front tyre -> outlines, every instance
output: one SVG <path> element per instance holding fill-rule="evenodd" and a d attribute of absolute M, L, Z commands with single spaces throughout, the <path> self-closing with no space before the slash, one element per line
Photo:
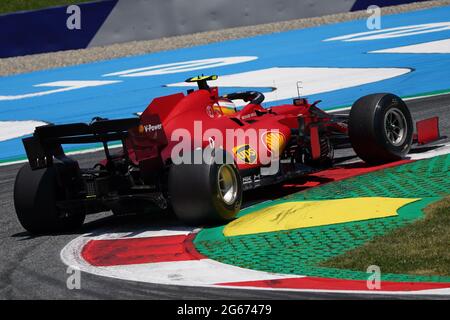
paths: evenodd
<path fill-rule="evenodd" d="M 387 93 L 379 93 L 365 96 L 357 100 L 352 106 L 349 117 L 349 135 L 352 146 L 358 156 L 367 163 L 374 164 L 380 164 L 400 160 L 408 153 L 411 147 L 413 136 L 413 121 L 409 110 L 404 101 L 396 95 Z"/>
<path fill-rule="evenodd" d="M 179 219 L 190 225 L 219 224 L 232 220 L 240 210 L 242 199 L 242 181 L 239 172 L 234 163 L 217 163 L 217 156 L 221 155 L 220 159 L 226 159 L 226 153 L 222 150 L 216 149 L 211 152 L 204 153 L 209 154 L 208 159 L 204 159 L 201 164 L 187 163 L 178 164 L 171 167 L 169 174 L 169 195 L 173 210 Z M 196 150 L 196 154 L 204 150 Z"/>
<path fill-rule="evenodd" d="M 57 207 L 56 202 L 64 197 L 62 188 L 58 186 L 56 168 L 52 167 L 36 170 L 32 170 L 29 164 L 25 164 L 19 171 L 16 177 L 14 188 L 14 204 L 17 216 L 20 223 L 27 231 L 33 234 L 54 233 L 67 232 L 78 228 L 83 224 L 85 217 L 85 213 L 71 214 L 62 211 Z"/>

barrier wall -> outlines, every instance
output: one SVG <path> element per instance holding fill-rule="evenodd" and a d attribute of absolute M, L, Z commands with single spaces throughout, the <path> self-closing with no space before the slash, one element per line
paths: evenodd
<path fill-rule="evenodd" d="M 69 30 L 66 25 L 67 19 L 71 16 L 66 12 L 67 6 L 34 11 L 0 15 L 0 58 L 47 52 L 90 47 L 137 40 L 144 40 L 240 26 L 251 25 L 352 11 L 364 9 L 373 4 L 383 6 L 414 2 L 416 0 L 333 0 L 325 1 L 303 0 L 138 0 L 105 0 L 96 2 L 80 4 L 81 14 L 81 29 Z"/>
<path fill-rule="evenodd" d="M 58 7 L 40 10 L 16 13 L 4 15 L 0 15 L 0 58 L 64 50 L 86 48 L 94 37 L 118 1 L 116 0 L 103 1 L 83 4 L 79 5 L 81 12 L 81 30 L 69 30 L 67 27 L 67 20 L 71 15 L 66 13 L 67 7 Z"/>

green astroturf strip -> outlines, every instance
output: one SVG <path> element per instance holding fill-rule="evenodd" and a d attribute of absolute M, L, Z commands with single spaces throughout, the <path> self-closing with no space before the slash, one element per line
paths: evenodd
<path fill-rule="evenodd" d="M 246 268 L 270 272 L 356 280 L 367 280 L 367 272 L 323 267 L 317 265 L 330 258 L 344 253 L 360 246 L 376 237 L 415 221 L 423 216 L 422 209 L 448 194 L 450 189 L 450 154 L 403 165 L 332 183 L 327 184 L 273 201 L 268 201 L 243 210 L 240 215 L 248 214 L 265 207 L 273 205 L 287 200 L 292 201 L 318 200 L 376 196 L 387 197 L 420 198 L 423 199 L 407 205 L 398 210 L 399 216 L 284 231 L 229 237 L 223 236 L 223 227 L 204 229 L 195 237 L 194 244 L 199 252 L 217 261 Z M 422 276 L 382 273 L 382 281 L 450 282 L 450 277 L 434 276 Z"/>

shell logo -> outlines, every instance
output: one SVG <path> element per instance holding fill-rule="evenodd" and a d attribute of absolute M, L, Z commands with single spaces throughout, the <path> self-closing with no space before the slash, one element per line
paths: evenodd
<path fill-rule="evenodd" d="M 279 153 L 282 151 L 286 141 L 284 134 L 278 131 L 267 131 L 262 134 L 261 139 L 262 137 L 262 142 L 267 149 L 270 153 L 276 152 Z"/>

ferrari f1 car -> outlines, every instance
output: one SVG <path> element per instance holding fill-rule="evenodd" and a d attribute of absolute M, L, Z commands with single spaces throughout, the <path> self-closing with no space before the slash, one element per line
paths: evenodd
<path fill-rule="evenodd" d="M 201 76 L 186 80 L 197 83 L 198 89 L 154 99 L 139 117 L 111 120 L 96 117 L 90 124 L 80 123 L 36 127 L 33 136 L 23 139 L 28 161 L 17 174 L 14 190 L 14 202 L 18 218 L 23 227 L 32 233 L 65 232 L 81 226 L 86 215 L 110 210 L 115 214 L 123 214 L 166 210 L 175 213 L 178 218 L 189 224 L 199 225 L 222 223 L 234 218 L 241 206 L 243 191 L 277 183 L 332 166 L 335 149 L 352 147 L 362 160 L 372 164 L 384 163 L 399 160 L 409 152 L 414 139 L 422 143 L 438 136 L 437 119 L 429 119 L 419 127 L 428 127 L 414 135 L 413 120 L 405 102 L 395 94 L 383 93 L 371 94 L 358 99 L 351 108 L 349 115 L 334 115 L 317 108 L 318 101 L 311 103 L 305 98 L 295 98 L 291 104 L 263 108 L 264 94 L 255 91 L 239 92 L 220 96 L 217 87 L 210 87 L 207 81 L 215 80 L 218 76 Z M 79 163 L 64 153 L 63 144 L 102 143 L 106 158 L 90 168 L 80 168 Z M 233 100 L 247 102 L 240 110 L 235 109 Z M 114 140 L 119 142 L 120 149 L 112 149 L 110 145 Z"/>

